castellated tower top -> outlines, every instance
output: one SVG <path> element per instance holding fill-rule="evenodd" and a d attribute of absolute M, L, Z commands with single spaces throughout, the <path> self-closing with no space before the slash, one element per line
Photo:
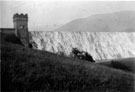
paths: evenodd
<path fill-rule="evenodd" d="M 20 20 L 28 21 L 28 14 L 21 14 L 23 13 L 20 14 L 16 13 L 15 15 L 14 13 L 13 20 L 13 21 Z"/>

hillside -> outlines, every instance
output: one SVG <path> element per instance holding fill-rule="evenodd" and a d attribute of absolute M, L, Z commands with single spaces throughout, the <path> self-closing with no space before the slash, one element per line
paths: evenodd
<path fill-rule="evenodd" d="M 126 71 L 130 72 L 135 73 L 135 58 L 123 58 L 125 59 L 120 59 L 106 60 L 99 60 L 99 63 L 97 60 L 98 63 L 96 64 L 100 64 L 103 65 L 117 69 L 125 70 Z"/>
<path fill-rule="evenodd" d="M 32 32 L 30 33 L 32 38 L 32 39 L 35 43 L 37 45 L 37 49 L 38 49 L 55 53 L 59 53 L 62 52 L 66 55 L 69 56 L 73 48 L 78 48 L 78 49 L 89 53 L 95 60 L 108 59 L 124 58 L 131 57 L 135 57 L 135 33 L 133 32 Z"/>
<path fill-rule="evenodd" d="M 70 22 L 55 30 L 53 31 L 62 31 L 66 32 L 64 31 L 77 32 L 75 31 L 80 32 L 135 32 L 135 11 L 119 11 L 121 12 L 117 12 L 105 14 L 99 14 L 87 17 L 88 18 L 83 18 L 74 20 Z"/>
<path fill-rule="evenodd" d="M 88 92 L 86 91 L 99 92 L 132 92 L 135 90 L 134 88 L 135 76 L 131 73 L 106 67 L 101 65 L 95 64 L 85 61 L 77 59 L 70 58 L 58 55 L 44 51 L 36 50 L 28 48 L 26 48 L 22 46 L 10 43 L 4 42 L 2 42 L 1 49 L 1 60 L 2 60 L 1 64 L 1 68 L 2 86 L 1 84 L 2 91 L 32 91 L 64 91 L 68 92 L 73 91 L 75 92 L 82 91 Z"/>

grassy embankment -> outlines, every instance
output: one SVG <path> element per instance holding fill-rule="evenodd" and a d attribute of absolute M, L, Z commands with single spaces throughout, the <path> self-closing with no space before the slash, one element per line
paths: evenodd
<path fill-rule="evenodd" d="M 74 91 L 76 92 L 81 91 L 104 92 L 134 92 L 134 84 L 135 80 L 134 77 L 135 77 L 133 73 L 123 71 L 107 67 L 104 66 L 77 59 L 65 57 L 44 51 L 36 50 L 28 48 L 15 44 L 7 42 L 2 42 L 1 47 L 1 77 L 1 83 L 2 91 L 68 91 Z"/>

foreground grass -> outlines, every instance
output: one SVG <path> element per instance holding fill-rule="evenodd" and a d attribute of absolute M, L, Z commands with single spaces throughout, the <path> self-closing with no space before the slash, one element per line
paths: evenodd
<path fill-rule="evenodd" d="M 134 78 L 134 74 L 114 69 L 100 65 L 91 63 L 86 61 L 70 58 L 61 56 L 51 53 L 43 51 L 35 50 L 21 46 L 10 43 L 2 42 L 1 49 L 1 77 L 2 91 L 65 91 L 67 92 L 72 91 L 79 92 L 77 91 L 102 92 L 133 92 L 135 91 L 134 86 L 135 79 Z"/>

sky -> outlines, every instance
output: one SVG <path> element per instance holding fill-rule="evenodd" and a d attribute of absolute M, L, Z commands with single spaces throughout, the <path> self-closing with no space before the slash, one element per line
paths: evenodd
<path fill-rule="evenodd" d="M 117 0 L 111 1 L 98 1 L 80 0 L 0 0 L 0 28 L 13 28 L 13 14 L 18 13 L 27 13 L 29 17 L 29 21 L 28 23 L 30 32 L 31 31 L 47 31 L 54 27 L 55 29 L 55 26 L 59 26 L 67 23 L 75 19 L 88 17 L 89 16 L 97 14 L 114 12 L 128 10 L 134 10 L 135 12 L 135 1 L 115 1 Z M 50 26 L 50 29 L 49 28 Z"/>

